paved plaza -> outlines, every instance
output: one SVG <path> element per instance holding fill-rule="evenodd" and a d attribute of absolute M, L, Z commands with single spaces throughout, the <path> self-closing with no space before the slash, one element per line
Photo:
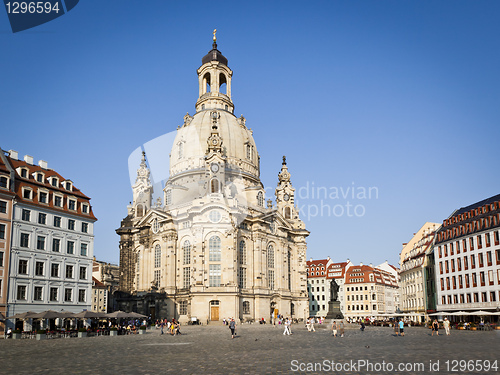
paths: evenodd
<path fill-rule="evenodd" d="M 447 371 L 447 361 L 450 371 L 456 361 L 498 361 L 500 349 L 500 331 L 483 332 L 475 331 L 452 331 L 451 336 L 430 336 L 430 330 L 418 327 L 405 328 L 406 337 L 396 337 L 392 329 L 387 327 L 368 327 L 363 333 L 355 326 L 347 328 L 345 338 L 333 337 L 325 325 L 316 325 L 316 332 L 308 332 L 303 325 L 293 325 L 291 336 L 283 336 L 282 328 L 265 325 L 238 325 L 237 330 L 238 337 L 231 339 L 230 330 L 224 326 L 182 326 L 182 336 L 160 335 L 159 330 L 149 330 L 146 335 L 56 339 L 42 341 L 30 340 L 0 340 L 0 374 L 162 374 L 166 373 L 185 374 L 282 374 L 305 373 L 362 374 L 491 374 L 500 373 L 500 369 L 487 371 L 476 366 L 473 371 L 460 371 L 460 362 L 456 363 L 455 372 Z M 401 363 L 407 370 L 397 371 Z M 434 371 L 428 371 L 431 363 Z M 487 362 L 479 362 L 484 367 Z"/>

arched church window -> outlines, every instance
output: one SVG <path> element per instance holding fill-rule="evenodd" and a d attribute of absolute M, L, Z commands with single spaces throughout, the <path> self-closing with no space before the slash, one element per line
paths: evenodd
<path fill-rule="evenodd" d="M 239 264 L 243 264 L 242 265 L 246 264 L 246 244 L 244 240 L 241 240 L 239 244 L 239 255 L 238 253 Z"/>
<path fill-rule="evenodd" d="M 261 193 L 260 191 L 257 195 L 257 202 L 258 206 L 263 207 L 264 205 L 264 199 L 262 191 Z"/>
<path fill-rule="evenodd" d="M 171 205 L 172 203 L 172 192 L 171 190 L 167 190 L 165 194 L 165 204 L 167 205 Z"/>
<path fill-rule="evenodd" d="M 217 236 L 212 236 L 209 240 L 209 261 L 220 261 L 221 259 L 221 241 L 219 237 Z"/>
<path fill-rule="evenodd" d="M 158 218 L 155 218 L 153 221 L 152 225 L 152 229 L 153 233 L 157 234 L 160 228 L 160 223 L 158 222 Z"/>
<path fill-rule="evenodd" d="M 250 314 L 250 302 L 248 301 L 244 301 L 243 304 L 243 314 Z"/>
<path fill-rule="evenodd" d="M 180 142 L 178 145 L 178 158 L 181 159 L 183 158 L 183 142 Z"/>
<path fill-rule="evenodd" d="M 284 213 L 285 219 L 291 219 L 291 208 L 289 207 L 285 207 L 284 209 Z"/>
<path fill-rule="evenodd" d="M 191 262 L 191 245 L 189 240 L 186 240 L 183 245 L 183 258 L 184 264 L 190 264 Z"/>
<path fill-rule="evenodd" d="M 274 268 L 275 258 L 274 249 L 273 245 L 270 244 L 267 249 L 267 264 L 268 268 L 267 272 L 268 286 L 271 290 L 275 289 L 275 279 Z"/>
<path fill-rule="evenodd" d="M 137 205 L 136 208 L 136 214 L 137 212 L 136 216 L 138 217 L 142 217 L 144 214 L 144 210 L 142 205 Z"/>
<path fill-rule="evenodd" d="M 288 283 L 288 289 L 291 290 L 291 280 L 292 276 L 291 271 L 291 261 L 292 261 L 291 257 L 291 253 L 290 248 L 287 252 L 287 259 Z"/>
<path fill-rule="evenodd" d="M 157 268 L 161 267 L 161 248 L 160 244 L 158 244 L 155 246 L 154 255 L 154 267 Z"/>
<path fill-rule="evenodd" d="M 210 189 L 211 193 L 219 193 L 219 181 L 216 179 L 212 179 L 211 182 L 211 187 Z"/>
<path fill-rule="evenodd" d="M 268 268 L 274 268 L 274 264 L 275 256 L 274 258 L 275 253 L 274 252 L 274 248 L 272 244 L 271 243 L 268 247 L 267 252 L 267 262 Z"/>

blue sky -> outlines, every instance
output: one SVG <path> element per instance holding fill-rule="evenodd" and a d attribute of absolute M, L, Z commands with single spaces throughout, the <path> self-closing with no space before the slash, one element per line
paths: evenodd
<path fill-rule="evenodd" d="M 95 227 L 95 254 L 99 260 L 119 263 L 118 237 L 115 233 L 132 197 L 128 173 L 128 157 L 134 150 L 153 139 L 176 129 L 186 112 L 193 114 L 198 92 L 196 70 L 211 47 L 212 30 L 217 27 L 219 49 L 228 58 L 233 74 L 232 92 L 236 116 L 243 114 L 254 134 L 261 160 L 261 179 L 271 193 L 275 189 L 282 155 L 286 155 L 294 187 L 302 193 L 297 202 L 311 235 L 308 240 L 308 257 L 370 263 L 397 262 L 401 246 L 427 221 L 442 222 L 453 210 L 499 193 L 500 188 L 498 145 L 500 109 L 500 3 L 496 1 L 268 1 L 234 2 L 107 0 L 80 2 L 73 10 L 52 22 L 12 35 L 5 11 L 0 10 L 0 127 L 0 147 L 42 159 L 92 198 L 91 202 L 98 221 Z M 372 188 L 372 198 L 349 195 L 322 199 L 312 198 L 313 186 L 329 191 Z M 347 205 L 358 206 L 358 215 L 347 216 Z"/>

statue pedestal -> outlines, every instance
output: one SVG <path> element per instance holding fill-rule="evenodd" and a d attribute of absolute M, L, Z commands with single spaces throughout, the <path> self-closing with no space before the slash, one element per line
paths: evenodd
<path fill-rule="evenodd" d="M 327 315 L 325 319 L 344 319 L 344 317 L 341 311 L 340 306 L 340 301 L 330 301 L 329 304 L 328 311 Z"/>

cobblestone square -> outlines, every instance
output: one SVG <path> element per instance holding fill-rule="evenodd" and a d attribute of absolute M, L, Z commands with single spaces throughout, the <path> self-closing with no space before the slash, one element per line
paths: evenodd
<path fill-rule="evenodd" d="M 458 364 L 455 371 L 447 371 L 447 360 L 451 369 L 453 360 L 494 361 L 499 359 L 500 331 L 481 332 L 477 331 L 452 331 L 450 336 L 441 335 L 432 337 L 429 330 L 417 327 L 405 328 L 405 337 L 397 337 L 390 327 L 368 327 L 363 333 L 355 326 L 348 327 L 344 338 L 330 336 L 331 332 L 326 325 L 316 325 L 316 332 L 308 332 L 303 325 L 293 325 L 291 336 L 284 336 L 282 327 L 256 324 L 237 326 L 237 338 L 231 339 L 230 330 L 225 326 L 183 326 L 181 336 L 160 335 L 160 330 L 151 329 L 144 335 L 58 339 L 41 341 L 31 340 L 0 340 L 0 374 L 162 374 L 166 373 L 185 374 L 282 374 L 305 373 L 364 374 L 427 374 L 431 373 L 448 374 L 494 374 L 500 371 L 489 370 L 460 371 Z M 344 367 L 339 371 L 331 368 L 331 361 Z M 398 371 L 399 363 L 407 367 L 402 371 Z M 360 367 L 358 361 L 365 361 L 366 366 Z M 387 371 L 391 364 L 394 370 Z M 434 366 L 432 372 L 429 368 L 430 364 Z"/>

